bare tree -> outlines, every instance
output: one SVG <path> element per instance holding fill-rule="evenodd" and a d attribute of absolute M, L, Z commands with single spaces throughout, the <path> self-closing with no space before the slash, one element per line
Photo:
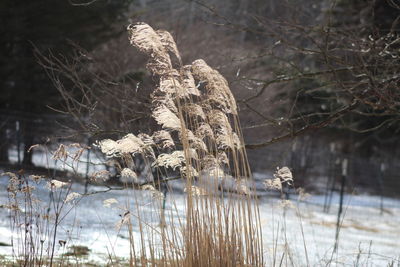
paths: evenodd
<path fill-rule="evenodd" d="M 399 101 L 400 97 L 399 84 L 399 59 L 398 44 L 400 40 L 397 15 L 390 18 L 382 17 L 399 8 L 388 3 L 385 11 L 378 12 L 385 1 L 378 1 L 374 3 L 362 3 L 355 1 L 348 5 L 327 1 L 311 1 L 306 4 L 283 2 L 275 8 L 285 8 L 280 17 L 266 17 L 255 10 L 248 14 L 248 22 L 242 24 L 242 20 L 235 20 L 223 15 L 215 8 L 203 2 L 198 2 L 214 16 L 214 21 L 226 27 L 255 36 L 261 41 L 257 49 L 259 54 L 246 60 L 257 66 L 251 75 L 239 77 L 236 82 L 252 86 L 253 90 L 239 100 L 243 110 L 253 114 L 246 116 L 253 118 L 251 124 L 244 126 L 249 132 L 264 129 L 275 129 L 270 139 L 248 144 L 247 148 L 251 149 L 263 147 L 276 142 L 292 138 L 314 130 L 328 127 L 340 130 L 348 130 L 367 135 L 379 140 L 400 131 L 399 117 L 400 113 Z M 271 105 L 264 105 L 265 101 L 269 101 Z M 349 20 L 340 20 L 343 16 Z"/>

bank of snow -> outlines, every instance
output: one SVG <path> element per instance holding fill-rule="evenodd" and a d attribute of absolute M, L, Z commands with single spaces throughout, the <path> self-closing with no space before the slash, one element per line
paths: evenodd
<path fill-rule="evenodd" d="M 331 259 L 335 264 L 354 265 L 358 259 L 359 266 L 371 265 L 376 266 L 385 266 L 393 260 L 397 265 L 400 255 L 400 215 L 400 200 L 384 198 L 385 208 L 382 214 L 379 207 L 381 198 L 364 195 L 359 196 L 345 195 L 344 219 L 342 220 L 337 253 L 332 254 L 334 245 L 337 216 L 337 205 L 333 205 L 328 213 L 322 212 L 324 199 L 322 196 L 312 196 L 305 201 L 292 200 L 293 207 L 282 208 L 280 199 L 265 194 L 261 199 L 259 208 L 261 216 L 265 254 L 267 265 L 278 264 L 284 252 L 289 253 L 289 257 L 284 259 L 293 260 L 287 265 L 304 266 L 308 264 L 312 266 L 325 266 Z M 133 238 L 136 248 L 139 249 L 139 219 L 143 222 L 142 226 L 150 233 L 156 234 L 160 226 L 160 218 L 159 213 L 154 211 L 160 210 L 161 202 L 152 198 L 151 192 L 130 190 L 117 190 L 85 197 L 74 206 L 65 206 L 72 209 L 66 218 L 62 221 L 57 240 L 67 240 L 67 246 L 79 245 L 86 246 L 91 250 L 89 260 L 97 262 L 105 262 L 109 256 L 116 257 L 129 258 L 130 248 L 129 235 L 126 228 L 117 229 L 117 224 L 121 221 L 129 206 L 131 211 L 135 211 L 136 204 L 140 206 L 140 214 L 133 212 L 130 218 L 133 224 Z M 170 192 L 167 196 L 166 207 L 166 220 L 176 224 L 178 228 L 185 220 L 185 195 Z M 0 207 L 0 242 L 10 244 L 12 232 L 10 230 L 9 210 Z M 0 204 L 6 204 L 8 200 L 6 188 L 8 181 L 8 177 L 0 177 Z M 49 193 L 42 182 L 36 189 L 38 198 L 45 204 L 49 202 Z M 12 255 L 11 247 L 0 246 L 0 255 Z M 114 199 L 119 202 L 109 207 L 104 207 L 103 200 Z M 84 189 L 81 184 L 73 184 L 72 191 L 82 193 Z M 58 254 L 65 252 L 65 248 L 57 244 L 56 249 Z M 89 187 L 89 191 L 100 191 L 107 188 L 99 187 Z M 334 194 L 332 203 L 338 203 L 338 196 Z"/>

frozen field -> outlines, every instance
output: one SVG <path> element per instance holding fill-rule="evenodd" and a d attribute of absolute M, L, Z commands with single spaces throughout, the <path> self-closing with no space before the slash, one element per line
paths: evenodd
<path fill-rule="evenodd" d="M 337 205 L 332 206 L 329 213 L 323 213 L 324 196 L 310 196 L 306 201 L 297 201 L 296 195 L 292 201 L 293 207 L 283 209 L 279 199 L 266 194 L 261 199 L 260 209 L 262 224 L 265 255 L 268 265 L 272 265 L 274 261 L 278 266 L 284 250 L 289 251 L 290 257 L 283 262 L 283 266 L 306 266 L 308 261 L 310 266 L 326 266 L 332 260 L 334 266 L 387 266 L 392 262 L 397 267 L 400 263 L 400 200 L 384 198 L 385 208 L 383 214 L 379 208 L 380 198 L 372 196 L 362 195 L 356 196 L 346 195 L 345 200 L 344 218 L 341 226 L 338 253 L 332 254 L 334 245 L 337 215 Z M 140 240 L 137 219 L 134 211 L 136 205 L 140 205 L 142 212 L 139 217 L 146 222 L 149 231 L 158 231 L 160 219 L 157 211 L 160 207 L 160 202 L 152 198 L 149 192 L 129 190 L 118 190 L 85 197 L 75 205 L 67 204 L 64 210 L 70 210 L 68 216 L 62 221 L 57 240 L 67 240 L 67 246 L 78 245 L 87 246 L 91 251 L 88 260 L 95 262 L 105 262 L 108 256 L 129 258 L 129 242 L 126 227 L 117 230 L 116 225 L 121 219 L 128 205 L 133 215 L 131 219 L 134 226 L 134 240 Z M 166 205 L 167 222 L 171 213 L 180 218 L 184 223 L 184 213 L 185 207 L 184 194 L 168 194 Z M 0 208 L 0 242 L 10 244 L 11 237 L 9 211 L 4 208 Z M 6 186 L 8 182 L 8 177 L 0 177 L 0 205 L 8 202 Z M 49 200 L 49 193 L 42 182 L 36 189 L 38 197 L 45 206 Z M 10 246 L 0 246 L 0 255 L 12 255 L 12 250 Z M 114 198 L 119 202 L 109 207 L 104 207 L 103 200 Z M 82 193 L 84 188 L 79 184 L 74 184 L 71 191 Z M 64 253 L 67 249 L 57 244 L 56 250 L 58 254 Z M 104 190 L 105 188 L 91 186 L 89 191 Z M 338 203 L 338 196 L 334 195 L 332 203 Z"/>

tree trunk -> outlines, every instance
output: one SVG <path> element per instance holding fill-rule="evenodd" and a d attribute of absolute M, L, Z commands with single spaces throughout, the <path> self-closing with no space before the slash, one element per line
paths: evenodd
<path fill-rule="evenodd" d="M 2 127 L 1 129 L 0 127 L 0 162 L 4 162 L 7 163 L 9 162 L 8 155 L 8 143 L 9 143 L 7 139 L 6 132 L 6 127 Z"/>
<path fill-rule="evenodd" d="M 33 123 L 29 121 L 25 121 L 23 124 L 23 137 L 22 135 L 24 146 L 23 161 L 21 162 L 25 165 L 33 165 L 32 158 L 32 152 L 28 152 L 29 149 L 34 143 Z"/>

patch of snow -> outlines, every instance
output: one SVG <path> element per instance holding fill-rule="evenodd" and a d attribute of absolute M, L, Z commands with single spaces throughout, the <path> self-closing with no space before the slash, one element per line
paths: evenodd
<path fill-rule="evenodd" d="M 333 253 L 338 209 L 339 195 L 335 193 L 332 198 L 332 205 L 329 213 L 323 213 L 324 196 L 315 195 L 310 197 L 305 201 L 298 201 L 293 197 L 294 208 L 282 208 L 280 199 L 265 194 L 261 197 L 259 208 L 261 218 L 265 256 L 267 265 L 278 264 L 284 252 L 289 253 L 297 266 L 304 266 L 308 263 L 312 266 L 325 266 L 330 259 L 337 264 L 354 265 L 359 255 L 359 265 L 385 266 L 392 261 L 397 262 L 400 256 L 400 215 L 400 199 L 383 198 L 385 209 L 381 215 L 380 204 L 381 198 L 367 195 L 345 195 L 343 212 L 337 253 Z M 163 202 L 152 198 L 151 192 L 132 190 L 117 190 L 86 196 L 74 205 L 66 202 L 66 209 L 72 209 L 60 224 L 57 240 L 67 240 L 67 246 L 78 245 L 87 246 L 91 251 L 89 259 L 96 262 L 105 262 L 108 256 L 129 258 L 130 250 L 129 232 L 126 226 L 117 229 L 118 223 L 122 221 L 129 207 L 132 230 L 131 234 L 136 251 L 140 251 L 140 227 L 151 234 L 156 234 L 160 229 L 160 210 Z M 169 225 L 174 223 L 178 227 L 185 222 L 185 194 L 169 193 L 166 200 L 166 220 Z M 11 243 L 10 213 L 6 208 L 0 208 L 0 242 Z M 49 194 L 44 181 L 37 185 L 35 196 L 45 204 L 49 202 Z M 8 202 L 7 190 L 8 178 L 0 176 L 0 205 Z M 72 184 L 71 192 L 84 193 L 84 187 L 80 184 Z M 11 247 L 1 246 L 0 255 L 12 255 Z M 107 207 L 103 206 L 103 201 L 114 198 L 119 202 Z M 88 192 L 106 190 L 107 188 L 100 186 L 90 186 Z M 60 254 L 66 251 L 57 241 L 56 252 Z"/>

